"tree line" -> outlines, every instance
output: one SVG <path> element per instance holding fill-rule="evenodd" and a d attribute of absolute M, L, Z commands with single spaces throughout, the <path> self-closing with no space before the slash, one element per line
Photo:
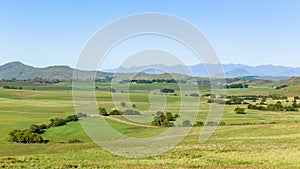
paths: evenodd
<path fill-rule="evenodd" d="M 267 104 L 267 106 L 262 106 L 250 104 L 248 105 L 248 109 L 252 109 L 266 111 L 298 111 L 298 107 L 300 107 L 300 104 L 295 103 L 295 102 L 290 106 L 291 105 L 285 106 L 279 101 L 277 103 L 273 104 Z"/>
<path fill-rule="evenodd" d="M 42 135 L 45 131 L 47 129 L 54 127 L 62 126 L 68 124 L 66 123 L 78 121 L 78 119 L 77 115 L 70 115 L 65 118 L 66 119 L 60 118 L 56 118 L 50 119 L 50 123 L 46 124 L 37 125 L 35 124 L 32 125 L 28 128 L 22 130 L 18 129 L 15 129 L 9 132 L 9 137 L 10 135 L 9 141 L 19 143 L 48 143 L 49 141 L 50 140 L 45 140 L 42 136 Z"/>

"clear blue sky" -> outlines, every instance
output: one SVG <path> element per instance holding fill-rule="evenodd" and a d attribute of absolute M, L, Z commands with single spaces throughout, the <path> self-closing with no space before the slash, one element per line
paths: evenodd
<path fill-rule="evenodd" d="M 222 0 L 203 1 L 199 0 L 191 1 L 178 0 L 152 1 L 147 0 L 131 1 L 97 1 L 89 0 L 87 1 L 71 0 L 0 0 L 0 64 L 12 61 L 18 60 L 31 65 L 41 67 L 52 65 L 66 65 L 75 66 L 78 57 L 83 46 L 92 34 L 111 21 L 130 14 L 145 12 L 160 12 L 167 13 L 178 16 L 187 20 L 196 26 L 208 37 L 215 47 L 222 63 L 238 63 L 250 65 L 270 64 L 277 65 L 300 66 L 300 0 L 250 0 L 246 1 L 242 0 Z M 113 63 L 108 67 L 114 67 Z"/>

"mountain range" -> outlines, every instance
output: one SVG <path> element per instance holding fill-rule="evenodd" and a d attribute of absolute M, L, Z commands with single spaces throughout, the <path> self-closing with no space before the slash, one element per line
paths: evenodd
<path fill-rule="evenodd" d="M 160 74 L 163 72 L 168 72 L 184 74 L 192 76 L 203 77 L 209 77 L 207 69 L 212 70 L 217 70 L 221 66 L 223 67 L 224 73 L 227 78 L 242 77 L 248 76 L 271 77 L 283 77 L 281 78 L 296 76 L 300 76 L 300 67 L 277 66 L 271 65 L 267 65 L 251 66 L 240 64 L 220 64 L 222 65 L 214 64 L 199 64 L 191 66 L 178 65 L 168 66 L 159 64 L 159 65 L 140 66 L 130 67 L 131 68 L 120 67 L 117 69 L 108 69 L 103 71 L 112 73 L 116 72 L 123 73 L 143 72 L 151 74 Z M 222 72 L 216 72 L 213 76 L 217 77 Z"/>
<path fill-rule="evenodd" d="M 132 67 L 128 68 L 124 67 L 120 67 L 117 69 L 109 69 L 101 71 L 89 71 L 77 70 L 83 77 L 90 78 L 96 73 L 98 77 L 112 76 L 114 72 L 125 74 L 132 73 L 141 72 L 145 75 L 149 74 L 156 75 L 166 73 L 172 73 L 186 75 L 190 76 L 205 77 L 209 77 L 206 68 L 214 70 L 218 68 L 221 65 L 213 64 L 199 64 L 191 66 L 177 65 L 168 66 L 160 64 L 159 65 L 139 66 Z M 73 73 L 75 69 L 68 66 L 51 66 L 43 68 L 38 68 L 20 63 L 22 62 L 14 61 L 0 66 L 0 79 L 9 79 L 13 78 L 20 79 L 32 79 L 36 77 L 51 78 L 66 80 L 72 79 Z M 243 77 L 253 77 L 269 79 L 278 79 L 276 80 L 286 79 L 293 76 L 300 76 L 300 68 L 298 67 L 279 66 L 269 65 L 251 66 L 240 64 L 222 64 L 225 74 L 226 78 Z M 212 76 L 218 76 L 217 74 Z"/>

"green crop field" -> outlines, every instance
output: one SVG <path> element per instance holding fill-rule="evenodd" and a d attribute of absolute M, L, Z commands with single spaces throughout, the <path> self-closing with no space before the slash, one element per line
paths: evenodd
<path fill-rule="evenodd" d="M 5 168 L 300 168 L 300 111 L 264 111 L 247 109 L 247 105 L 238 105 L 241 108 L 245 108 L 246 114 L 236 114 L 234 110 L 237 105 L 226 105 L 221 120 L 226 125 L 220 125 L 209 139 L 205 142 L 200 144 L 198 140 L 202 127 L 192 127 L 189 133 L 174 149 L 156 156 L 138 159 L 134 159 L 118 156 L 106 151 L 93 142 L 84 131 L 80 122 L 71 122 L 64 126 L 49 128 L 42 136 L 46 139 L 50 140 L 49 143 L 31 144 L 10 143 L 8 133 L 14 129 L 24 129 L 33 124 L 49 123 L 49 119 L 57 117 L 64 118 L 72 114 L 76 114 L 73 103 L 71 87 L 70 83 L 60 83 L 53 85 L 38 84 L 22 82 L 23 86 L 23 90 L 4 89 L 0 87 L 0 167 Z M 114 94 L 121 97 L 129 95 L 131 101 L 139 111 L 143 112 L 151 107 L 149 93 L 155 89 L 166 88 L 175 88 L 177 95 L 171 94 L 163 95 L 159 93 L 153 94 L 153 98 L 165 97 L 167 101 L 166 112 L 179 113 L 181 98 L 177 84 L 131 84 L 129 93 L 118 91 Z M 281 100 L 285 106 L 292 103 L 292 96 L 300 95 L 298 86 L 286 89 L 276 90 L 272 88 L 255 86 L 245 89 L 227 89 L 227 95 L 265 95 L 279 93 L 289 95 L 288 102 Z M 145 128 L 107 119 L 108 123 L 116 130 L 131 137 L 142 138 L 154 136 L 162 132 L 167 128 Z M 110 111 L 115 107 L 110 89 L 110 83 L 98 83 L 95 95 L 98 104 Z M 208 98 L 200 96 L 209 93 L 211 89 L 207 86 L 199 86 L 200 93 L 199 102 L 200 107 L 196 121 L 205 122 L 210 107 L 214 107 L 218 103 L 207 103 Z M 68 143 L 74 139 L 80 139 L 81 143 Z M 275 103 L 279 100 L 268 99 L 266 103 Z M 130 120 L 117 116 L 113 116 L 125 122 Z M 188 98 L 192 96 L 183 95 Z M 151 126 L 150 122 L 145 124 Z"/>

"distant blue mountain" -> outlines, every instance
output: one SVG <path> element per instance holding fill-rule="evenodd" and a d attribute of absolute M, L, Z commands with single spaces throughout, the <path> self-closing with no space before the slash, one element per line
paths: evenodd
<path fill-rule="evenodd" d="M 129 67 L 131 68 L 124 67 L 120 67 L 117 69 L 113 69 L 101 71 L 85 71 L 77 70 L 82 76 L 88 78 L 93 77 L 96 72 L 97 77 L 113 76 L 111 73 L 134 73 L 141 72 L 149 74 L 177 73 L 185 75 L 203 77 L 223 77 L 222 74 L 225 74 L 225 77 L 229 78 L 240 77 L 250 77 L 272 79 L 287 79 L 287 77 L 300 76 L 300 67 L 276 66 L 270 65 L 250 66 L 239 64 L 224 64 L 220 65 L 216 64 L 199 64 L 191 66 L 177 65 L 168 66 L 161 64 L 156 65 L 142 66 Z M 0 79 L 7 79 L 11 78 L 24 79 L 32 79 L 36 77 L 53 78 L 70 80 L 72 77 L 74 69 L 68 66 L 53 66 L 42 68 L 37 68 L 24 64 L 20 62 L 11 62 L 0 66 Z M 207 70 L 213 70 L 213 74 L 209 76 Z M 223 73 L 219 68 L 221 67 L 223 69 Z"/>
<path fill-rule="evenodd" d="M 238 77 L 251 76 L 277 77 L 283 77 L 300 76 L 300 68 L 298 67 L 279 66 L 269 65 L 250 66 L 241 64 L 222 64 L 225 76 L 228 78 Z M 116 69 L 104 70 L 105 72 L 109 72 L 113 73 L 117 70 L 117 72 L 122 73 L 126 73 L 143 72 L 151 74 L 158 74 L 158 72 L 178 73 L 183 74 L 201 77 L 209 77 L 207 70 L 217 70 L 221 65 L 215 64 L 198 64 L 193 66 L 175 65 L 171 66 L 161 65 L 137 66 L 128 68 L 122 67 Z M 221 75 L 222 71 L 216 72 L 209 76 L 217 77 Z"/>

